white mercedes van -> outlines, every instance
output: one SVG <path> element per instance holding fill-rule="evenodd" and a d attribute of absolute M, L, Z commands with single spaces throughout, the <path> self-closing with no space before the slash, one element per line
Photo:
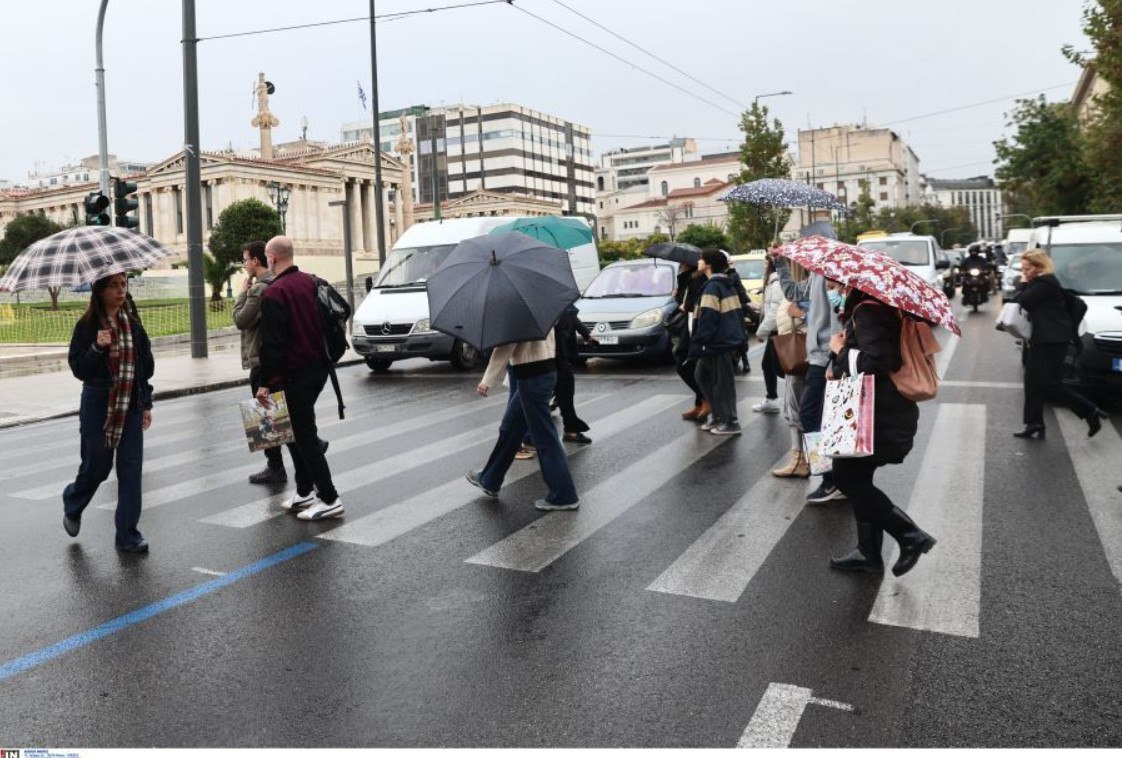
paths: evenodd
<path fill-rule="evenodd" d="M 484 356 L 470 344 L 431 329 L 425 282 L 447 257 L 455 246 L 463 240 L 487 234 L 497 227 L 518 220 L 516 216 L 447 219 L 414 224 L 397 240 L 375 280 L 368 280 L 368 293 L 354 313 L 351 344 L 374 372 L 385 372 L 395 361 L 420 357 L 435 361 L 450 361 L 455 368 L 462 370 L 474 369 L 482 363 Z M 598 252 L 594 242 L 568 250 L 576 282 L 582 291 L 600 270 Z"/>
<path fill-rule="evenodd" d="M 1064 288 L 1077 292 L 1089 307 L 1079 328 L 1083 349 L 1075 362 L 1075 375 L 1069 378 L 1090 389 L 1122 389 L 1122 215 L 1044 216 L 1032 219 L 1034 226 L 1028 245 L 1029 249 L 1040 247 L 1050 254 L 1059 280 Z"/>

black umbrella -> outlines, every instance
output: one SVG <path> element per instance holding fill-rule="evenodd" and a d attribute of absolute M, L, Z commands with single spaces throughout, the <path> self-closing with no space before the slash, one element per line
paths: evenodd
<path fill-rule="evenodd" d="M 503 344 L 544 339 L 564 309 L 580 296 L 572 270 L 568 253 L 519 232 L 479 236 L 463 241 L 454 248 L 445 261 L 427 281 L 427 289 L 431 327 L 484 350 Z"/>
<path fill-rule="evenodd" d="M 695 246 L 683 243 L 665 242 L 652 244 L 643 251 L 643 255 L 685 264 L 696 267 L 701 255 L 701 249 Z"/>

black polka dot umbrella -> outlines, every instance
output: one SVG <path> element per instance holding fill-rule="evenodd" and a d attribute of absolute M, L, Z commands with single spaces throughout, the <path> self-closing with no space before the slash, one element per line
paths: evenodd
<path fill-rule="evenodd" d="M 807 207 L 843 211 L 847 210 L 846 205 L 834 195 L 811 185 L 780 178 L 766 178 L 739 185 L 728 191 L 718 199 L 727 202 L 735 202 L 777 208 Z"/>

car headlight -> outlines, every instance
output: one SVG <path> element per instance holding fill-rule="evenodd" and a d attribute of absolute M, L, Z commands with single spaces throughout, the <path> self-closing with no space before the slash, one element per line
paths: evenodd
<path fill-rule="evenodd" d="M 433 331 L 431 328 L 430 319 L 426 318 L 417 321 L 410 332 L 413 334 L 425 333 Z"/>
<path fill-rule="evenodd" d="M 365 337 L 366 335 L 365 329 L 364 325 L 356 321 L 353 323 L 352 336 L 361 337 Z"/>
<path fill-rule="evenodd" d="M 636 329 L 651 327 L 661 323 L 662 319 L 662 308 L 655 308 L 643 312 L 634 317 L 629 324 L 629 328 Z"/>

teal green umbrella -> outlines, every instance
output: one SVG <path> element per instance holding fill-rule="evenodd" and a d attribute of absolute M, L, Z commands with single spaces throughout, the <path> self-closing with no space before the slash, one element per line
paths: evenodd
<path fill-rule="evenodd" d="M 515 231 L 520 232 L 557 248 L 568 249 L 593 242 L 593 233 L 586 223 L 578 217 L 541 216 L 539 217 L 524 217 L 495 228 L 489 233 L 494 234 Z"/>

